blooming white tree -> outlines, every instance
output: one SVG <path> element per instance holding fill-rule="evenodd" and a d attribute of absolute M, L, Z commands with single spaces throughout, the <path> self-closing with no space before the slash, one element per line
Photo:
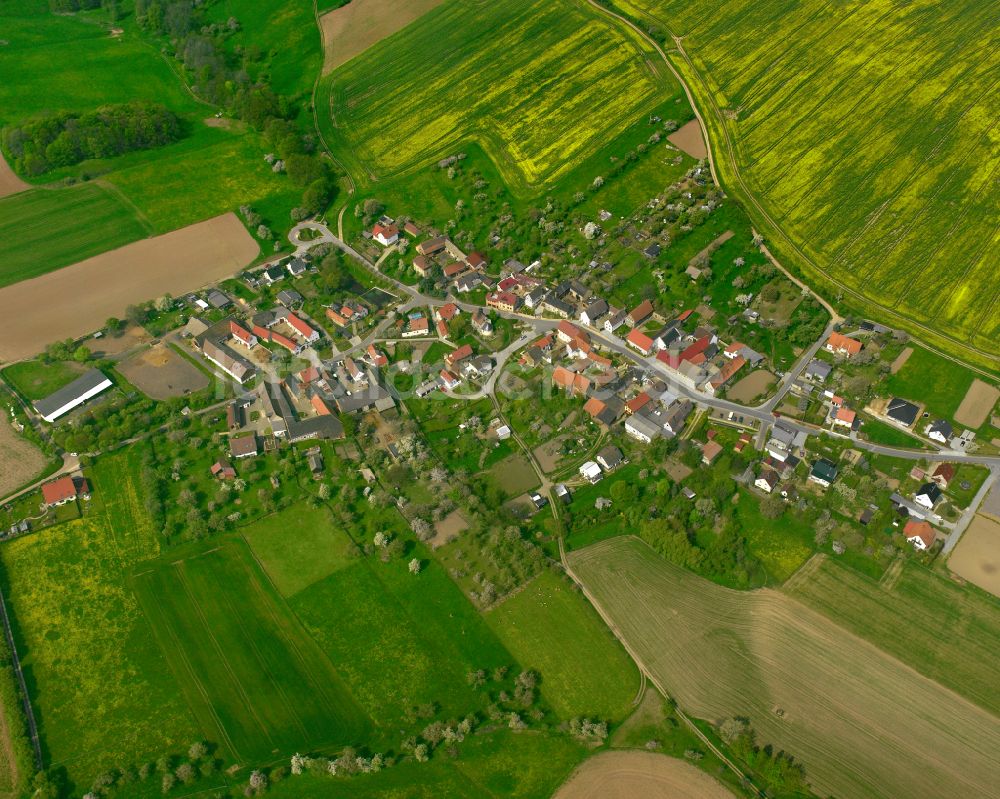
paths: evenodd
<path fill-rule="evenodd" d="M 408 565 L 409 572 L 414 575 L 418 574 L 421 570 L 421 562 L 416 558 L 412 558 Z"/>

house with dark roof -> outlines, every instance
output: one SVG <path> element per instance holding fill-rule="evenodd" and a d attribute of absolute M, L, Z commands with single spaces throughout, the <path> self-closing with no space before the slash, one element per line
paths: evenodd
<path fill-rule="evenodd" d="M 767 493 L 771 493 L 779 484 L 780 478 L 777 472 L 772 469 L 764 469 L 756 479 L 754 485 Z"/>
<path fill-rule="evenodd" d="M 303 303 L 303 298 L 301 294 L 293 289 L 287 289 L 278 292 L 277 297 L 278 301 L 284 306 L 289 307 Z"/>
<path fill-rule="evenodd" d="M 625 323 L 633 327 L 642 323 L 653 314 L 654 309 L 651 301 L 646 299 L 630 311 L 625 318 Z"/>
<path fill-rule="evenodd" d="M 308 263 L 301 258 L 295 257 L 287 265 L 287 270 L 292 277 L 297 277 L 305 273 L 308 268 Z"/>
<path fill-rule="evenodd" d="M 942 444 L 947 444 L 954 434 L 954 431 L 951 424 L 946 420 L 941 419 L 934 422 L 926 428 L 926 433 L 927 437 Z"/>
<path fill-rule="evenodd" d="M 902 398 L 892 397 L 889 402 L 886 411 L 886 417 L 892 422 L 904 428 L 911 428 L 915 422 L 919 414 L 919 410 L 918 406 Z"/>
<path fill-rule="evenodd" d="M 285 278 L 285 270 L 279 265 L 275 264 L 263 270 L 261 274 L 261 279 L 269 285 L 271 285 Z"/>
<path fill-rule="evenodd" d="M 941 489 L 937 483 L 933 482 L 927 482 L 919 488 L 914 497 L 914 502 L 919 505 L 928 510 L 932 510 L 941 497 L 942 493 Z"/>
<path fill-rule="evenodd" d="M 661 435 L 662 429 L 661 425 L 648 416 L 642 413 L 637 413 L 626 419 L 624 427 L 627 434 L 636 439 L 644 443 L 650 443 Z"/>
<path fill-rule="evenodd" d="M 256 435 L 249 435 L 249 436 L 230 438 L 230 453 L 232 457 L 237 459 L 256 456 L 259 450 Z"/>
<path fill-rule="evenodd" d="M 223 309 L 233 304 L 232 301 L 225 293 L 217 289 L 211 289 L 206 297 L 207 302 L 213 307 L 219 309 Z"/>
<path fill-rule="evenodd" d="M 955 468 L 954 464 L 946 462 L 941 462 L 929 477 L 935 483 L 943 490 L 947 489 L 955 474 Z"/>
<path fill-rule="evenodd" d="M 624 457 L 621 451 L 617 446 L 611 445 L 607 445 L 598 452 L 596 456 L 597 461 L 605 471 L 610 471 L 618 467 L 623 462 Z"/>
<path fill-rule="evenodd" d="M 836 464 L 826 458 L 821 458 L 813 463 L 809 476 L 809 481 L 814 482 L 824 487 L 829 487 L 834 481 L 838 473 L 838 468 Z"/>
<path fill-rule="evenodd" d="M 813 358 L 805 368 L 804 373 L 804 378 L 817 382 L 824 382 L 829 376 L 832 370 L 832 365 L 819 359 Z"/>
<path fill-rule="evenodd" d="M 596 325 L 599 319 L 606 315 L 609 309 L 608 303 L 602 298 L 598 298 L 589 303 L 585 309 L 580 314 L 579 319 L 581 323 L 592 326 Z"/>

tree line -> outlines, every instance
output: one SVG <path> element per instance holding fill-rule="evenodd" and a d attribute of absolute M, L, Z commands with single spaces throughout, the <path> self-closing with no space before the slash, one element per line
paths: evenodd
<path fill-rule="evenodd" d="M 113 157 L 136 150 L 150 149 L 175 142 L 183 136 L 183 125 L 178 116 L 161 105 L 138 101 L 102 106 L 94 111 L 83 113 L 62 112 L 45 116 L 6 130 L 5 144 L 14 161 L 15 169 L 29 176 L 37 176 L 56 168 L 74 165 L 88 159 Z"/>

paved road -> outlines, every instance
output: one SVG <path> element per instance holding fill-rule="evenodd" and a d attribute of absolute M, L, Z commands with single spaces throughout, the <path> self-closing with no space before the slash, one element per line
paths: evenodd
<path fill-rule="evenodd" d="M 991 489 L 995 486 L 1000 475 L 1000 467 L 991 466 L 989 475 L 973 499 L 969 504 L 946 539 L 941 554 L 948 555 L 953 550 L 975 516 L 983 501 Z"/>
<path fill-rule="evenodd" d="M 832 320 L 817 341 L 812 344 L 808 350 L 803 353 L 793 367 L 787 371 L 779 385 L 777 391 L 773 397 L 757 407 L 764 410 L 770 411 L 776 408 L 806 367 L 813 359 L 833 331 L 837 321 Z"/>

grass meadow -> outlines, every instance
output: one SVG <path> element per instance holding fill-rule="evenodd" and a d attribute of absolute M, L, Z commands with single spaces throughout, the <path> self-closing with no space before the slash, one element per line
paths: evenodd
<path fill-rule="evenodd" d="M 30 401 L 41 399 L 66 386 L 86 370 L 82 365 L 71 362 L 62 362 L 44 363 L 38 359 L 13 364 L 3 369 L 3 377 L 21 396 Z"/>
<path fill-rule="evenodd" d="M 936 680 L 991 712 L 1000 715 L 1000 697 L 995 689 L 995 663 L 1000 654 L 1000 603 L 977 590 L 962 586 L 918 564 L 907 562 L 898 572 L 894 566 L 881 583 L 866 577 L 829 559 L 824 559 L 820 568 L 811 570 L 807 579 L 793 581 L 786 589 L 789 594 L 896 657 L 922 674 Z"/>
<path fill-rule="evenodd" d="M 1000 235 L 995 210 L 1000 199 L 1000 151 L 996 146 L 994 112 L 998 54 L 991 38 L 1000 23 L 1000 7 L 986 0 L 962 0 L 947 4 L 922 0 L 902 6 L 889 0 L 846 5 L 804 2 L 729 0 L 709 4 L 672 0 L 616 0 L 616 6 L 682 38 L 688 61 L 678 54 L 673 58 L 706 109 L 717 155 L 730 159 L 724 133 L 732 140 L 733 155 L 750 191 L 795 244 L 835 281 L 844 284 L 873 302 L 993 354 L 1000 329 L 1000 284 L 994 279 Z"/>
<path fill-rule="evenodd" d="M 612 26 L 591 9 L 561 0 L 503 0 L 485 5 L 472 5 L 452 0 L 426 13 L 411 25 L 373 46 L 323 80 L 324 95 L 330 95 L 333 126 L 330 130 L 353 175 L 382 179 L 406 173 L 463 149 L 469 141 L 478 143 L 492 157 L 508 186 L 517 193 L 552 184 L 617 137 L 623 126 L 647 114 L 678 88 L 637 38 Z"/>
<path fill-rule="evenodd" d="M 179 559 L 173 556 L 140 571 L 133 577 L 136 591 L 188 701 L 203 728 L 218 731 L 212 738 L 219 741 L 236 759 L 259 762 L 306 748 L 345 745 L 362 739 L 369 721 L 350 695 L 333 667 L 317 648 L 265 578 L 245 547 L 234 541 L 220 545 L 213 543 Z"/>
<path fill-rule="evenodd" d="M 937 418 L 953 419 L 955 413 L 973 382 L 974 374 L 960 365 L 933 354 L 921 347 L 913 347 L 913 351 L 901 369 L 887 378 L 886 391 L 892 394 L 923 403 L 928 411 Z"/>
<path fill-rule="evenodd" d="M 485 614 L 486 621 L 508 648 L 526 667 L 536 669 L 541 675 L 541 693 L 561 717 L 587 716 L 620 722 L 632 709 L 631 703 L 639 687 L 639 674 L 633 662 L 580 592 L 568 580 L 552 571 L 545 571 L 518 592 Z"/>
<path fill-rule="evenodd" d="M 768 589 L 751 592 L 728 590 L 669 563 L 636 538 L 613 538 L 568 555 L 570 566 L 610 617 L 653 676 L 687 713 L 712 721 L 735 715 L 749 717 L 761 742 L 786 751 L 802 763 L 813 791 L 819 795 L 933 798 L 945 795 L 996 796 L 1000 767 L 994 755 L 1000 742 L 997 716 L 969 702 L 823 615 L 782 593 Z"/>
<path fill-rule="evenodd" d="M 144 514 L 138 490 L 134 456 L 125 454 L 108 457 L 92 470 L 95 492 L 85 517 L 4 544 L 0 549 L 7 601 L 42 741 L 46 764 L 65 767 L 71 781 L 86 787 L 97 773 L 115 764 L 125 765 L 183 749 L 201 733 L 126 581 L 133 564 L 158 554 L 157 538 Z"/>

